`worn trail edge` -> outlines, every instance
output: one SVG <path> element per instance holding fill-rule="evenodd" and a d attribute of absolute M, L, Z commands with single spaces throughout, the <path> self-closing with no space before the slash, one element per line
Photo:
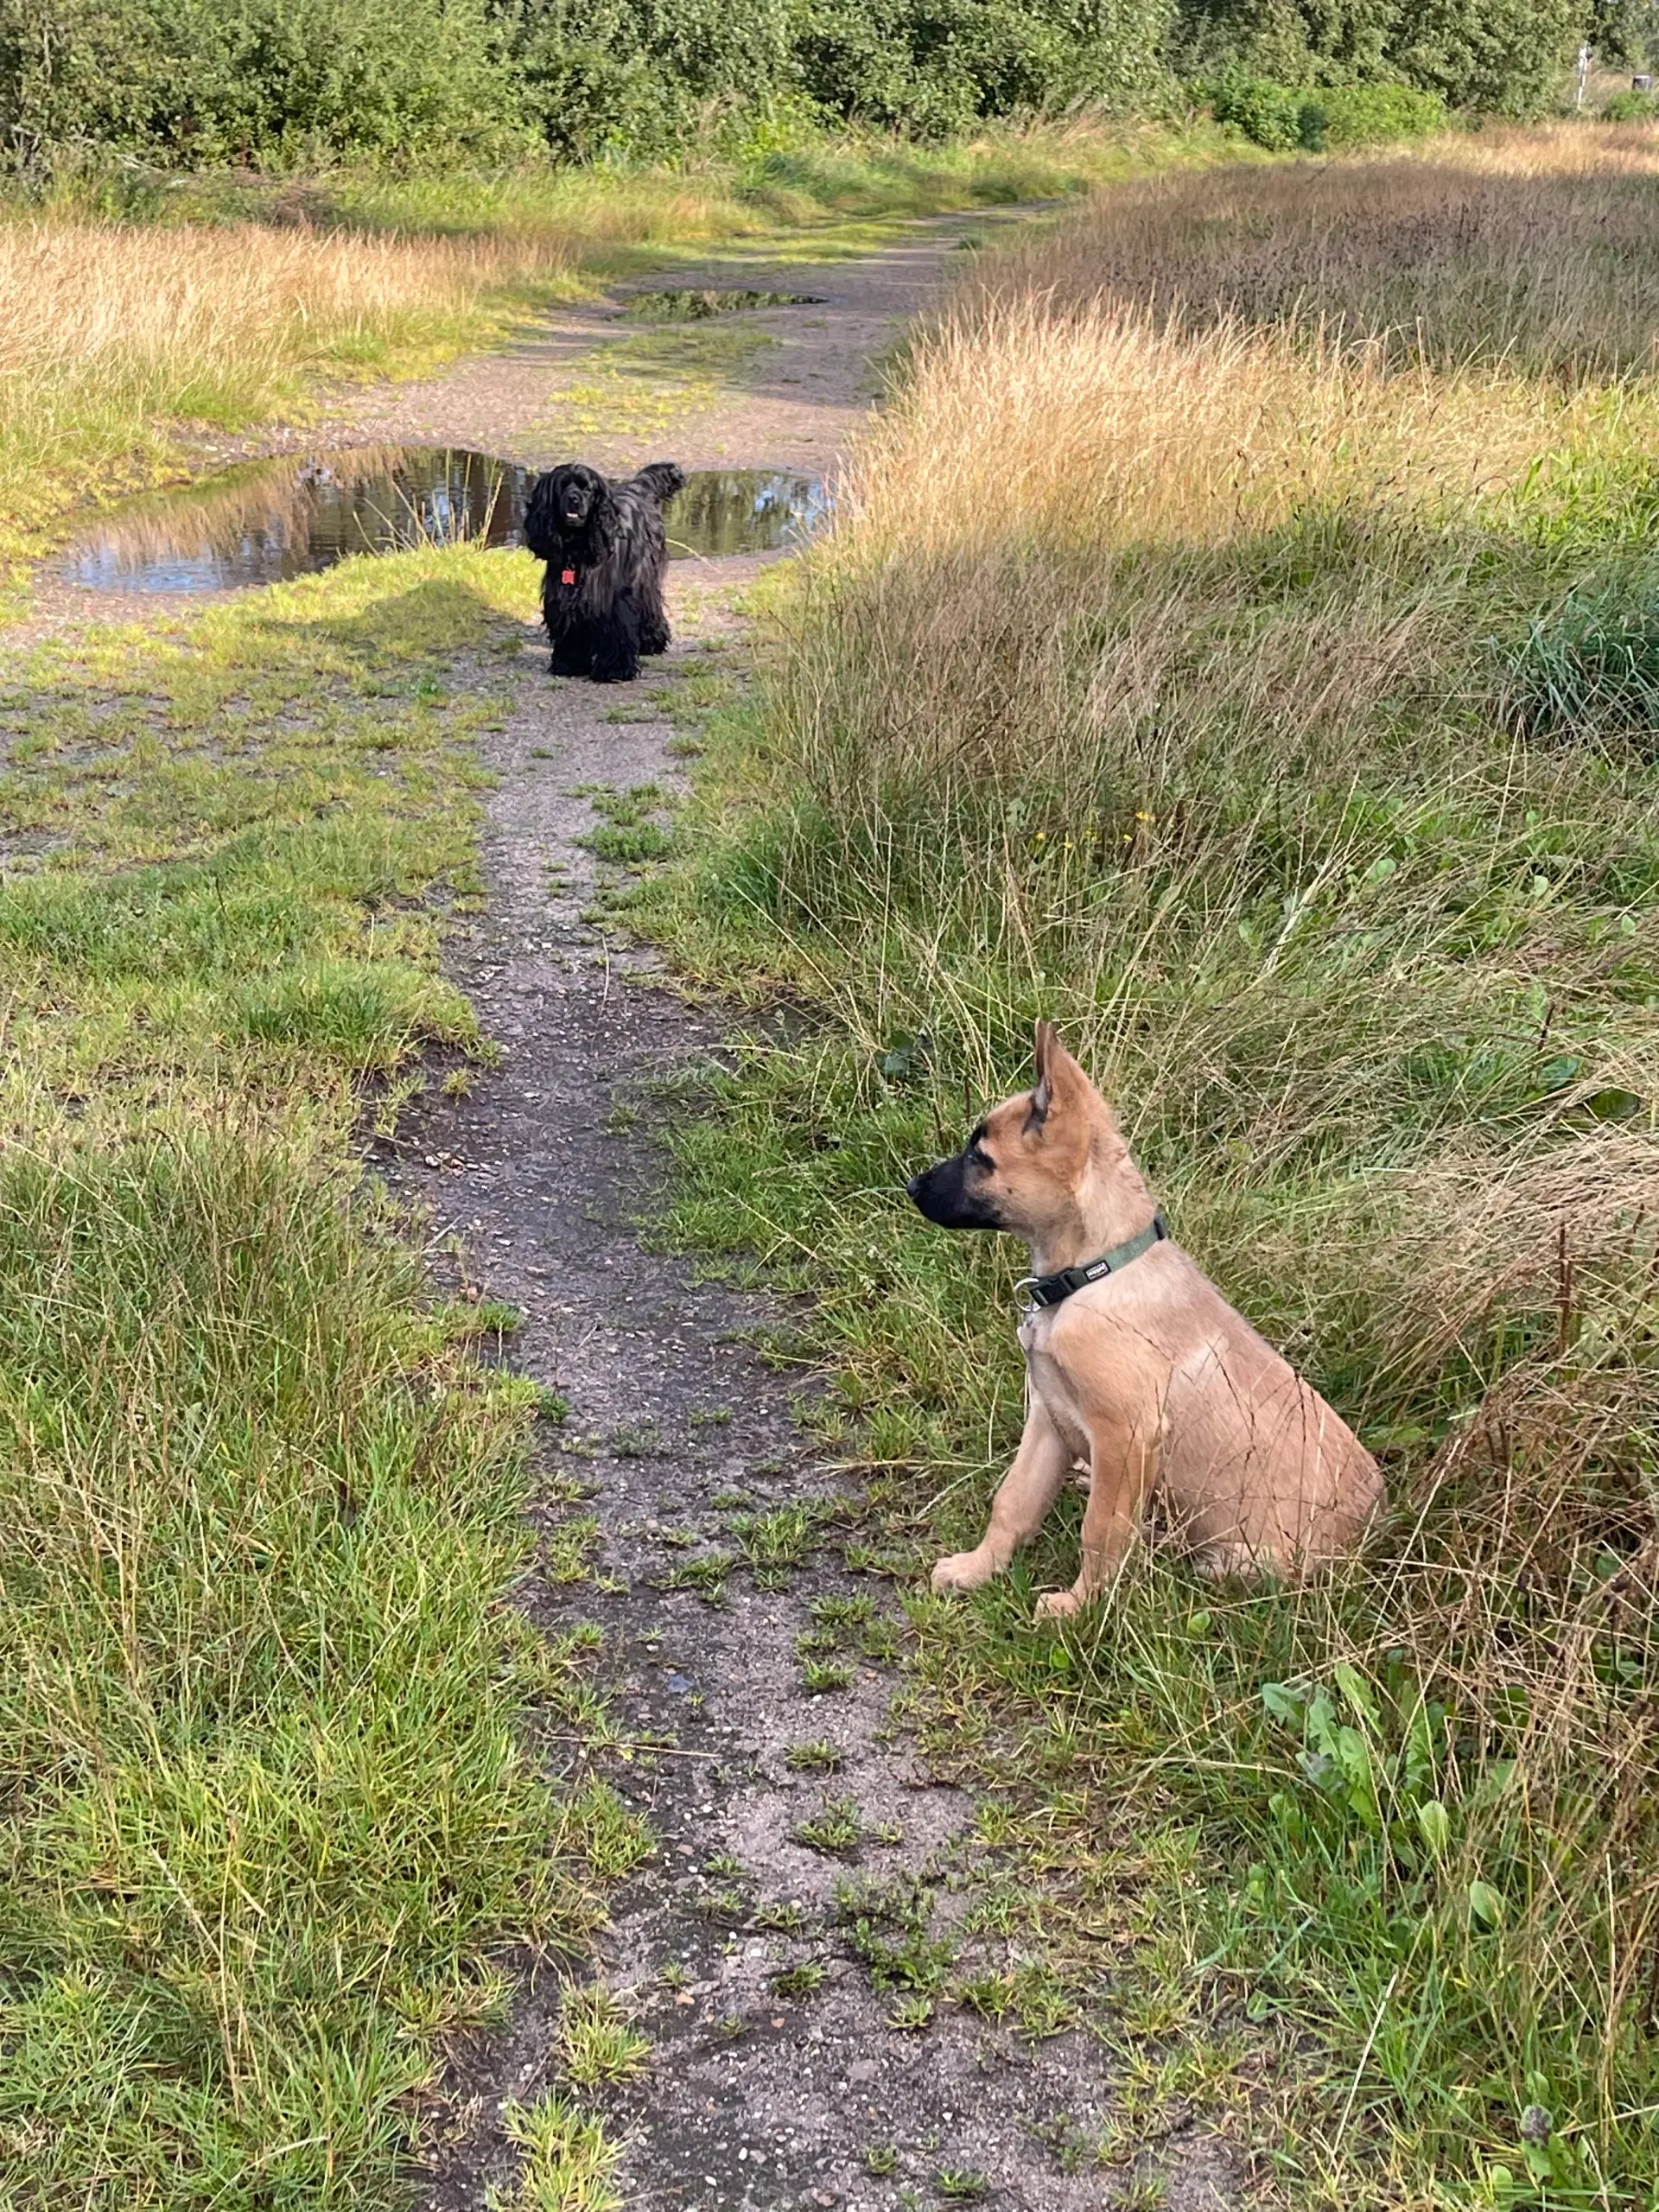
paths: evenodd
<path fill-rule="evenodd" d="M 834 1538 L 837 1484 L 792 1417 L 792 1382 L 755 1348 L 775 1313 L 645 1248 L 637 1225 L 661 1193 L 665 1161 L 651 1133 L 652 1088 L 720 1049 L 719 1014 L 690 1009 L 656 976 L 652 957 L 586 922 L 606 872 L 579 841 L 595 823 L 591 788 L 674 784 L 671 722 L 647 699 L 683 678 L 688 659 L 736 642 L 728 601 L 747 563 L 671 571 L 677 644 L 637 686 L 601 689 L 548 678 L 543 646 L 527 624 L 516 714 L 492 744 L 487 915 L 453 961 L 505 1061 L 461 1098 L 432 1094 L 402 1122 L 393 1179 L 461 1239 L 478 1287 L 523 1311 L 511 1358 L 570 1402 L 563 1445 L 547 1447 L 546 1477 L 581 1476 L 589 1497 L 537 1510 L 544 1538 L 574 1514 L 598 1520 L 588 1579 L 559 1581 L 545 1540 L 522 1600 L 551 1631 L 594 1620 L 607 1638 L 599 1677 L 625 1735 L 672 1739 L 672 1755 L 598 1755 L 556 1745 L 555 1766 L 575 1778 L 601 1772 L 650 1824 L 654 1853 L 616 1894 L 597 1967 L 654 2046 L 644 2075 L 597 2098 L 625 2145 L 622 2199 L 647 2211 L 936 2204 L 957 2197 L 1031 2212 L 1110 2204 L 1128 2179 L 1077 2154 L 1107 2126 L 1114 2096 L 1100 2044 L 1077 2030 L 1034 2043 L 946 2001 L 927 2011 L 923 1986 L 970 1924 L 979 1857 L 969 1799 L 935 1780 L 892 1720 L 899 1599 L 892 1584 L 849 1575 Z M 527 1966 L 510 2025 L 457 2050 L 437 2104 L 432 2207 L 469 2210 L 510 2187 L 516 2161 L 500 2107 L 556 2090 L 560 1970 Z M 902 283 L 887 264 L 791 272 L 830 300 L 816 311 L 839 432 L 850 375 L 923 300 L 957 232 L 934 226 L 925 254 L 906 250 Z M 1166 2145 L 1164 2202 L 1179 2212 L 1235 2201 L 1224 2148 L 1197 2133 Z M 804 1504 L 818 1508 L 803 1562 L 753 1571 L 733 1520 Z M 749 426 L 740 399 L 723 421 L 725 454 L 760 467 L 799 457 L 793 436 L 770 450 L 764 401 Z M 861 1840 L 836 1851 L 804 1843 L 796 1832 L 842 1800 L 855 1802 Z M 816 1635 L 847 1686 L 812 1694 L 797 1640 Z M 798 1771 L 788 1750 L 823 1738 L 843 1753 L 836 1772 Z M 838 1885 L 884 1884 L 861 1932 Z M 721 1553 L 737 1554 L 719 1605 L 709 1598 Z M 480 430 L 434 404 L 452 434 Z M 651 437 L 651 453 L 677 454 L 673 434 Z"/>

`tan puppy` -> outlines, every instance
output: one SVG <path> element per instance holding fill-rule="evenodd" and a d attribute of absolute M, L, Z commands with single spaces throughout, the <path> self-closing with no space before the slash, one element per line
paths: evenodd
<path fill-rule="evenodd" d="M 1141 1527 L 1147 1497 L 1158 1491 L 1176 1534 L 1196 1548 L 1199 1567 L 1212 1575 L 1294 1574 L 1354 1543 L 1378 1504 L 1384 1489 L 1379 1467 L 1342 1420 L 1226 1300 L 1163 1228 L 1109 1107 L 1046 1021 L 1035 1027 L 1036 1089 L 1001 1103 L 974 1131 L 963 1152 L 912 1179 L 908 1192 L 925 1217 L 944 1227 L 1003 1229 L 1029 1242 L 1033 1271 L 1019 1337 L 1028 1363 L 1028 1415 L 1018 1453 L 997 1491 L 987 1534 L 976 1549 L 941 1560 L 932 1572 L 934 1590 L 975 1589 L 1007 1567 L 1016 1549 L 1033 1539 L 1074 1464 L 1085 1464 L 1090 1478 L 1077 1584 L 1041 1599 L 1039 1615 L 1071 1613 L 1109 1586 Z"/>

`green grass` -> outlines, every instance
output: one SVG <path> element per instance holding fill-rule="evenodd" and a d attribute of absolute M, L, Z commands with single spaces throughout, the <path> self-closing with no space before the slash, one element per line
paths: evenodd
<path fill-rule="evenodd" d="M 545 423 L 563 445 L 573 448 L 594 437 L 667 438 L 732 392 L 743 389 L 764 371 L 766 357 L 780 342 L 773 334 L 755 328 L 696 323 L 639 333 L 599 344 L 579 363 L 579 374 L 557 387 Z"/>
<path fill-rule="evenodd" d="M 1607 584 L 1569 593 L 1560 607 L 1537 620 L 1511 663 L 1512 708 L 1517 726 L 1529 737 L 1578 744 L 1588 737 L 1611 746 L 1628 745 L 1652 755 L 1659 747 L 1659 571 L 1638 562 Z"/>
<path fill-rule="evenodd" d="M 785 1752 L 785 1763 L 792 1770 L 810 1772 L 833 1772 L 844 1763 L 845 1754 L 840 1746 L 826 1739 L 816 1739 L 790 1745 Z"/>
<path fill-rule="evenodd" d="M 772 1976 L 771 1986 L 777 1995 L 797 1998 L 812 1995 L 821 1986 L 825 1978 L 826 1969 L 821 1962 L 813 1960 L 779 1972 Z"/>
<path fill-rule="evenodd" d="M 576 2086 L 586 2088 L 623 2082 L 636 2076 L 648 2063 L 651 2049 L 649 2038 L 632 2026 L 617 2002 L 603 1987 L 591 1986 L 569 1991 L 562 2005 L 553 2056 L 560 2071 Z"/>
<path fill-rule="evenodd" d="M 664 794 L 655 784 L 645 784 L 620 793 L 608 787 L 595 787 L 588 793 L 601 820 L 595 827 L 576 841 L 601 859 L 625 867 L 635 868 L 665 856 L 672 849 L 672 835 L 650 818 L 664 802 Z"/>
<path fill-rule="evenodd" d="M 365 1081 L 405 1082 L 427 1042 L 478 1051 L 474 1016 L 435 968 L 443 902 L 475 882 L 475 786 L 467 734 L 496 709 L 497 664 L 534 589 L 529 565 L 464 554 L 361 563 L 151 632 L 111 627 L 13 655 L 1 709 L 10 741 L 0 961 L 11 1045 L 0 1090 L 0 1757 L 6 1779 L 0 1936 L 0 2145 L 9 2204 L 137 2208 L 400 2204 L 437 2036 L 499 2015 L 507 1989 L 493 1951 L 505 1939 L 581 1950 L 608 1879 L 638 1859 L 639 1825 L 605 1791 L 556 1802 L 520 1736 L 521 1713 L 589 1711 L 586 1642 L 547 1645 L 500 1599 L 527 1562 L 525 1447 L 543 1394 L 475 1362 L 472 1342 L 511 1313 L 434 1300 L 397 1214 L 359 1166 L 355 1133 Z"/>
<path fill-rule="evenodd" d="M 554 2094 L 527 2107 L 514 2101 L 503 2107 L 505 2132 L 521 2152 L 521 2168 L 515 2183 L 505 2192 L 490 2191 L 488 2212 L 616 2212 L 623 2199 L 613 2178 L 621 2147 L 607 2138 L 602 2126 Z"/>
<path fill-rule="evenodd" d="M 728 1524 L 731 1534 L 738 1542 L 759 1590 L 778 1590 L 787 1586 L 794 1570 L 803 1564 L 817 1542 L 822 1511 L 812 1503 L 798 1503 L 761 1514 L 741 1512 L 731 1515 Z"/>
<path fill-rule="evenodd" d="M 909 1715 L 934 1766 L 985 1793 L 974 1938 L 1012 1955 L 963 1985 L 970 2002 L 1089 2022 L 1127 2084 L 1115 2158 L 1132 2159 L 1185 2102 L 1230 2109 L 1306 2203 L 1646 2207 L 1659 2157 L 1651 1988 L 1659 1942 L 1655 1776 L 1655 1126 L 1659 1107 L 1659 779 L 1649 725 L 1651 441 L 1659 395 L 1633 357 L 1629 278 L 1586 250 L 1607 224 L 1643 237 L 1647 188 L 1557 137 L 1471 150 L 1468 186 L 1444 166 L 1389 163 L 1328 180 L 1315 200 L 1287 170 L 1177 182 L 975 269 L 989 296 L 909 361 L 843 526 L 771 593 L 756 701 L 714 717 L 677 864 L 633 905 L 701 984 L 793 1000 L 805 1018 L 757 1035 L 680 1131 L 673 1238 L 817 1300 L 803 1325 L 829 1384 L 813 1424 L 868 1480 L 877 1521 L 848 1556 L 912 1579 Z M 1030 1022 L 1052 1015 L 1106 1084 L 1180 1238 L 1235 1300 L 1309 1371 L 1386 1459 L 1394 1510 L 1361 1560 L 1302 1590 L 1215 1589 L 1149 1546 L 1107 1608 L 1057 1636 L 1034 1627 L 1033 1597 L 1076 1572 L 1077 1498 L 1007 1579 L 965 1605 L 925 1595 L 917 1571 L 977 1533 L 1022 1412 L 1012 1288 L 1025 1254 L 930 1229 L 904 1202 L 904 1179 L 1028 1077 Z M 919 1916 L 853 1910 L 914 2026 L 945 1983 Z M 1345 334 L 1313 327 L 1327 264 L 1347 286 Z M 1394 310 L 1421 265 L 1435 271 L 1415 338 Z M 1503 303 L 1503 346 L 1471 346 L 1471 301 Z M 1535 291 L 1504 283 L 1523 239 Z M 989 480 L 1025 486 L 988 521 Z M 1021 1953 L 1045 1979 L 1014 1998 Z"/>
<path fill-rule="evenodd" d="M 830 1854 L 843 1854 L 855 1851 L 866 1834 L 856 1800 L 849 1796 L 826 1800 L 817 1811 L 800 1822 L 793 1831 L 796 1840 L 816 1850 Z"/>
<path fill-rule="evenodd" d="M 840 221 L 874 221 L 1065 196 L 1179 161 L 1204 163 L 1241 156 L 1236 137 L 1204 124 L 1179 131 L 1153 124 L 1101 124 L 1084 118 L 1071 124 L 988 127 L 964 141 L 934 146 L 860 132 L 822 137 L 740 161 L 706 156 L 672 169 L 529 168 L 494 177 L 345 175 L 299 187 L 320 216 L 383 230 L 450 235 L 531 232 L 554 225 L 592 234 L 600 250 L 701 245 L 714 238 L 759 244 Z M 236 193 L 238 181 L 231 178 L 208 188 Z"/>

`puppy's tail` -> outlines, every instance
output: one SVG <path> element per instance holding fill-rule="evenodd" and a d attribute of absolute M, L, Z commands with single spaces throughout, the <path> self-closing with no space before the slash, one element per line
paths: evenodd
<path fill-rule="evenodd" d="M 659 505 L 664 505 L 683 489 L 686 480 L 685 474 L 678 465 L 671 461 L 658 461 L 649 464 L 637 474 L 632 483 L 655 499 Z"/>

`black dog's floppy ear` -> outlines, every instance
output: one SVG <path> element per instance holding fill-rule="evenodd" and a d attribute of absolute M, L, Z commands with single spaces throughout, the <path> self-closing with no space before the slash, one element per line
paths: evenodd
<path fill-rule="evenodd" d="M 588 526 L 589 541 L 595 556 L 607 556 L 616 541 L 620 518 L 619 505 L 609 480 L 595 472 L 594 498 L 589 511 Z"/>
<path fill-rule="evenodd" d="M 563 544 L 557 497 L 566 471 L 543 473 L 535 482 L 527 505 L 524 524 L 524 542 L 529 550 L 537 557 L 548 562 L 559 556 Z"/>

